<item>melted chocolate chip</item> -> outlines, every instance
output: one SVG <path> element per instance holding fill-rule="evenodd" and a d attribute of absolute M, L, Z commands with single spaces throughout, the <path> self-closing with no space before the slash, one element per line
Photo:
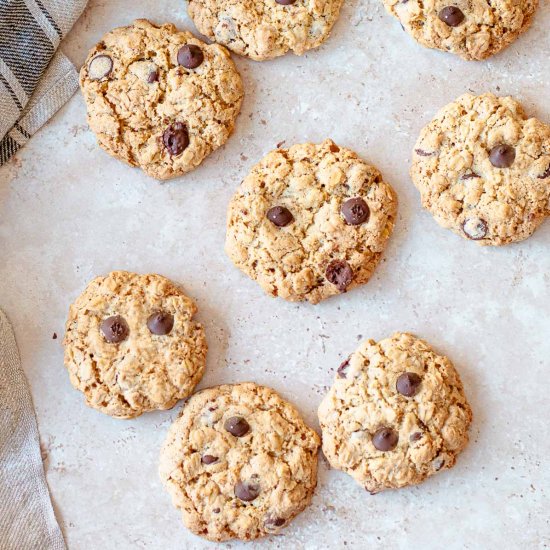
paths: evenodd
<path fill-rule="evenodd" d="M 260 492 L 260 486 L 256 483 L 249 481 L 239 481 L 235 486 L 234 492 L 236 497 L 243 501 L 248 502 L 255 500 L 259 496 Z"/>
<path fill-rule="evenodd" d="M 95 57 L 89 62 L 88 69 L 88 75 L 91 80 L 100 80 L 110 75 L 112 71 L 113 67 L 113 61 L 108 55 L 102 54 Z"/>
<path fill-rule="evenodd" d="M 415 395 L 418 391 L 420 387 L 421 381 L 420 376 L 415 373 L 411 372 L 405 372 L 399 376 L 396 382 L 396 388 L 399 393 L 407 397 L 411 397 Z"/>
<path fill-rule="evenodd" d="M 360 197 L 355 197 L 344 202 L 341 208 L 341 212 L 345 220 L 348 225 L 359 225 L 367 222 L 370 216 L 370 210 L 366 202 Z"/>
<path fill-rule="evenodd" d="M 410 442 L 414 442 L 413 443 L 418 441 L 423 437 L 423 433 L 421 432 L 413 432 L 415 433 L 411 434 L 409 438 Z"/>
<path fill-rule="evenodd" d="M 201 457 L 201 461 L 203 464 L 208 465 L 212 464 L 218 461 L 219 460 L 218 457 L 211 455 L 206 454 Z"/>
<path fill-rule="evenodd" d="M 297 0 L 275 0 L 277 4 L 279 4 L 285 6 L 289 5 L 293 5 Z"/>
<path fill-rule="evenodd" d="M 276 206 L 271 208 L 267 211 L 266 216 L 275 226 L 280 227 L 284 227 L 290 224 L 294 219 L 292 214 L 286 207 L 280 206 Z"/>
<path fill-rule="evenodd" d="M 550 164 L 547 169 L 541 174 L 538 176 L 536 177 L 539 179 L 545 179 L 550 177 Z"/>
<path fill-rule="evenodd" d="M 235 437 L 242 437 L 246 435 L 250 430 L 250 426 L 244 418 L 240 417 L 229 417 L 224 424 L 224 428 Z"/>
<path fill-rule="evenodd" d="M 343 293 L 351 283 L 353 278 L 353 271 L 347 262 L 343 260 L 333 260 L 328 265 L 326 269 L 325 275 L 328 281 L 333 284 Z"/>
<path fill-rule="evenodd" d="M 201 65 L 204 60 L 204 55 L 200 47 L 196 45 L 192 44 L 186 44 L 180 48 L 177 54 L 177 58 L 178 64 L 188 69 L 194 69 Z"/>
<path fill-rule="evenodd" d="M 168 312 L 161 311 L 157 311 L 149 317 L 147 322 L 147 326 L 151 333 L 157 335 L 166 335 L 170 333 L 174 325 L 174 318 L 172 314 Z"/>
<path fill-rule="evenodd" d="M 474 240 L 481 240 L 487 235 L 488 231 L 488 226 L 486 221 L 480 218 L 468 218 L 463 222 L 462 227 L 464 233 L 469 239 Z"/>
<path fill-rule="evenodd" d="M 148 83 L 151 84 L 158 81 L 159 77 L 159 74 L 157 70 L 152 70 L 149 74 L 147 80 Z"/>
<path fill-rule="evenodd" d="M 398 440 L 398 435 L 395 431 L 388 427 L 383 427 L 376 431 L 372 438 L 372 442 L 375 448 L 379 450 L 384 452 L 393 450 L 397 446 Z"/>
<path fill-rule="evenodd" d="M 460 25 L 464 21 L 465 17 L 464 13 L 456 6 L 447 6 L 440 11 L 438 15 L 439 19 L 451 27 L 456 27 Z"/>
<path fill-rule="evenodd" d="M 107 318 L 103 320 L 100 326 L 100 330 L 105 339 L 108 343 L 119 343 L 125 340 L 129 334 L 129 328 L 124 318 L 120 315 L 116 315 Z"/>
<path fill-rule="evenodd" d="M 285 524 L 286 520 L 283 518 L 275 516 L 269 516 L 265 519 L 264 524 L 264 526 L 269 530 L 271 530 L 276 529 L 281 527 Z"/>
<path fill-rule="evenodd" d="M 492 148 L 489 154 L 489 159 L 492 165 L 498 168 L 507 168 L 511 166 L 514 162 L 516 154 L 515 149 L 509 145 L 503 144 L 499 144 Z"/>
<path fill-rule="evenodd" d="M 163 134 L 163 142 L 170 155 L 175 156 L 181 154 L 188 146 L 190 142 L 188 132 L 184 123 L 176 122 L 168 127 Z"/>
<path fill-rule="evenodd" d="M 347 372 L 349 368 L 350 359 L 348 358 L 341 364 L 337 370 L 337 374 L 339 378 L 346 378 L 347 376 Z"/>

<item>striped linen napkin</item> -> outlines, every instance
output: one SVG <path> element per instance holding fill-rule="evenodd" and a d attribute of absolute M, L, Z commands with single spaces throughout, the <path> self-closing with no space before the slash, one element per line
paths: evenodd
<path fill-rule="evenodd" d="M 62 534 L 54 514 L 46 482 L 40 449 L 38 428 L 32 401 L 27 382 L 23 372 L 13 331 L 4 313 L 0 309 L 0 550 L 64 550 L 65 546 Z"/>
<path fill-rule="evenodd" d="M 38 131 L 74 93 L 78 87 L 78 76 L 74 67 L 64 55 L 56 51 L 61 41 L 83 11 L 88 0 L 0 0 L 0 167 Z"/>

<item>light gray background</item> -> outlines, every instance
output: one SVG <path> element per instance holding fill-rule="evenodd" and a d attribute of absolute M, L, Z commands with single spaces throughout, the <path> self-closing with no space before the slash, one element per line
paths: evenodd
<path fill-rule="evenodd" d="M 529 32 L 502 54 L 484 63 L 469 62 L 418 46 L 385 11 L 380 0 L 347 0 L 331 39 L 316 52 L 260 63 L 237 59 L 247 94 L 234 137 L 195 172 L 162 185 L 102 153 L 86 125 L 84 103 L 79 94 L 0 173 L 0 303 L 13 322 L 38 413 L 48 479 L 70 549 L 193 549 L 211 546 L 186 531 L 156 475 L 158 452 L 168 427 L 179 410 L 149 414 L 132 421 L 116 421 L 85 407 L 82 396 L 72 389 L 63 366 L 61 340 L 68 306 L 93 276 L 117 269 L 160 273 L 179 281 L 197 301 L 210 345 L 207 373 L 200 387 L 225 382 L 251 380 L 269 385 L 298 406 L 309 423 L 317 427 L 316 408 L 341 360 L 364 338 L 381 339 L 398 330 L 413 331 L 453 358 L 461 374 L 475 414 L 471 443 L 454 468 L 417 487 L 370 496 L 346 475 L 330 470 L 321 458 L 319 485 L 312 505 L 279 536 L 249 545 L 255 548 L 545 548 L 549 546 L 550 439 L 548 435 L 550 344 L 550 220 L 525 242 L 498 249 L 481 248 L 442 229 L 420 207 L 418 194 L 407 176 L 411 150 L 420 129 L 439 108 L 467 90 L 516 95 L 530 113 L 550 123 L 550 5 L 544 0 Z M 225 210 L 233 191 L 252 165 L 279 142 L 319 141 L 329 136 L 376 164 L 400 195 L 398 223 L 383 262 L 369 285 L 318 306 L 294 305 L 264 296 L 259 287 L 236 270 L 223 254 Z M 180 0 L 93 0 L 62 48 L 78 66 L 105 31 L 141 16 L 193 30 Z"/>

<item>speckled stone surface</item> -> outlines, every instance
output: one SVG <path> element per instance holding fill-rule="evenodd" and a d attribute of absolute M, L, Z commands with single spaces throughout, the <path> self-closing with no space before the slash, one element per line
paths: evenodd
<path fill-rule="evenodd" d="M 545 548 L 550 545 L 548 509 L 550 486 L 548 422 L 548 370 L 550 363 L 550 222 L 545 222 L 529 240 L 494 250 L 480 247 L 439 227 L 422 206 L 408 175 L 412 149 L 420 131 L 438 109 L 465 92 L 514 95 L 530 114 L 550 123 L 550 75 L 548 71 L 550 4 L 543 1 L 529 31 L 502 53 L 487 62 L 472 63 L 418 46 L 385 11 L 381 1 L 347 0 L 329 42 L 300 58 L 290 55 L 264 64 L 236 58 L 247 92 L 233 137 L 191 174 L 161 185 L 101 152 L 86 124 L 84 102 L 78 94 L 0 173 L 0 303 L 13 323 L 37 410 L 48 479 L 57 513 L 70 548 L 191 550 L 217 547 L 186 532 L 161 485 L 157 472 L 159 449 L 178 410 L 150 413 L 130 422 L 111 419 L 84 406 L 80 395 L 72 389 L 63 365 L 62 334 L 69 305 L 92 277 L 116 269 L 160 273 L 180 283 L 196 299 L 209 344 L 208 366 L 200 387 L 249 379 L 272 387 L 300 410 L 307 424 L 317 428 L 316 410 L 340 362 L 365 338 L 381 339 L 397 331 L 410 331 L 427 340 L 442 353 L 453 358 L 474 411 L 471 441 L 455 467 L 414 488 L 369 495 L 342 472 L 330 471 L 320 459 L 319 485 L 312 503 L 281 535 L 254 543 L 254 548 L 453 549 Z M 316 306 L 273 300 L 234 267 L 224 253 L 226 205 L 249 168 L 278 143 L 318 142 L 327 137 L 353 150 L 380 169 L 399 195 L 400 211 L 385 257 L 368 285 Z M 180 0 L 155 1 L 92 0 L 63 49 L 79 65 L 89 49 L 110 28 L 141 17 L 193 29 Z M 236 542 L 223 548 L 253 548 Z"/>

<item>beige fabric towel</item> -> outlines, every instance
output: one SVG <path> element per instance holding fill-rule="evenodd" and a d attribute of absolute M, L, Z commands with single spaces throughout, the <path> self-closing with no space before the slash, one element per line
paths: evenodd
<path fill-rule="evenodd" d="M 62 533 L 55 518 L 46 482 L 40 450 L 38 428 L 29 388 L 23 372 L 13 331 L 4 313 L 0 309 L 0 550 L 61 550 L 65 549 Z"/>

